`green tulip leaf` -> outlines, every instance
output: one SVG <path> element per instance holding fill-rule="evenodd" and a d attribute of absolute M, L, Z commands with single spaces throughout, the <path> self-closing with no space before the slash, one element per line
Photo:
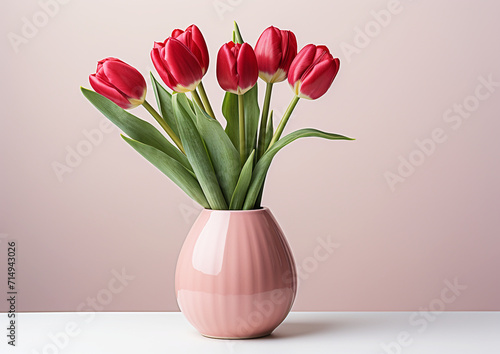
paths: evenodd
<path fill-rule="evenodd" d="M 233 38 L 233 42 L 236 43 L 243 44 L 244 42 L 238 25 L 235 20 L 234 22 Z"/>
<path fill-rule="evenodd" d="M 178 137 L 179 135 L 178 129 L 177 127 L 177 123 L 174 117 L 172 106 L 172 96 L 156 79 L 152 73 L 150 73 L 151 79 L 152 84 L 156 99 L 161 115 L 165 121 L 171 128 Z"/>
<path fill-rule="evenodd" d="M 195 123 L 197 119 L 185 94 L 183 93 L 177 93 L 172 96 L 172 100 L 174 115 L 177 120 L 177 125 L 179 129 L 179 134 L 188 159 L 191 165 L 211 208 L 218 210 L 225 210 L 228 206 L 220 187 L 208 152 L 197 128 Z"/>
<path fill-rule="evenodd" d="M 314 129 L 306 128 L 291 133 L 282 138 L 272 145 L 264 154 L 255 166 L 251 182 L 243 208 L 245 210 L 253 209 L 256 204 L 260 191 L 268 170 L 274 157 L 283 147 L 300 138 L 309 137 L 317 137 L 332 140 L 353 140 L 355 139 L 336 134 L 324 132 Z"/>
<path fill-rule="evenodd" d="M 258 129 L 260 109 L 258 103 L 258 93 L 257 84 L 254 87 L 244 94 L 245 129 L 246 151 L 246 155 L 255 148 L 256 144 L 257 130 Z M 226 92 L 223 102 L 222 108 L 222 112 L 227 122 L 225 130 L 231 141 L 237 150 L 239 151 L 239 124 L 238 101 L 238 95 L 232 93 Z"/>
<path fill-rule="evenodd" d="M 242 169 L 235 189 L 231 200 L 229 210 L 238 210 L 242 209 L 249 186 L 252 178 L 252 174 L 254 161 L 255 150 L 253 150 L 244 165 Z"/>
<path fill-rule="evenodd" d="M 84 96 L 105 116 L 120 129 L 131 138 L 138 141 L 151 146 L 163 152 L 180 163 L 190 171 L 194 171 L 193 170 L 186 156 L 181 152 L 171 143 L 151 124 L 135 116 L 123 109 L 107 98 L 91 90 L 86 89 L 82 87 L 81 90 Z"/>
<path fill-rule="evenodd" d="M 273 111 L 271 111 L 267 122 L 265 139 L 265 143 L 264 144 L 266 150 L 268 148 L 271 141 L 274 133 L 273 122 Z"/>
<path fill-rule="evenodd" d="M 239 137 L 238 102 L 238 96 L 235 94 L 226 91 L 223 101 L 222 112 L 226 120 L 226 126 L 225 131 L 228 136 L 236 149 L 239 150 Z"/>
<path fill-rule="evenodd" d="M 266 132 L 264 146 L 264 152 L 268 148 L 271 141 L 274 133 L 273 122 L 273 112 L 272 109 L 268 118 L 266 129 Z M 261 204 L 265 182 L 265 177 L 262 182 L 258 196 L 256 200 L 255 207 L 255 208 L 259 208 Z"/>
<path fill-rule="evenodd" d="M 258 127 L 260 119 L 260 110 L 258 102 L 258 88 L 256 83 L 254 87 L 244 94 L 245 127 L 245 134 L 246 150 L 245 156 L 248 156 L 252 150 L 256 149 L 257 139 L 257 135 Z"/>
<path fill-rule="evenodd" d="M 160 150 L 151 146 L 129 138 L 122 135 L 123 139 L 152 164 L 155 166 L 178 186 L 191 198 L 204 207 L 209 208 L 208 202 L 204 195 L 199 183 L 193 175 L 183 165 Z"/>
<path fill-rule="evenodd" d="M 218 121 L 212 118 L 195 103 L 195 108 L 197 120 L 197 126 L 200 134 L 203 138 L 215 171 L 219 183 L 227 203 L 229 204 L 238 180 L 241 166 L 238 152 L 225 132 L 223 128 Z"/>

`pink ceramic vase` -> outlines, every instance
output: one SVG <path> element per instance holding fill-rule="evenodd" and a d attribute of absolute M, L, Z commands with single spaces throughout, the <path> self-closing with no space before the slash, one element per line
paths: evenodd
<path fill-rule="evenodd" d="M 177 264 L 175 279 L 176 294 L 179 307 L 190 323 L 204 336 L 229 339 L 261 337 L 270 334 L 285 318 L 291 309 L 297 290 L 297 278 L 294 260 L 290 248 L 278 223 L 267 208 L 244 211 L 220 210 L 203 210 L 192 227 L 182 247 Z"/>

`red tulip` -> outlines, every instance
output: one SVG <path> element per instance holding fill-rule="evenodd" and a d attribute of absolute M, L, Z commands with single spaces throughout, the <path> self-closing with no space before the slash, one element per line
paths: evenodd
<path fill-rule="evenodd" d="M 259 77 L 266 82 L 271 83 L 280 82 L 286 79 L 290 66 L 297 53 L 297 43 L 296 38 L 293 32 L 285 30 L 280 30 L 276 27 L 270 26 L 260 36 L 255 46 L 255 52 L 259 69 Z"/>
<path fill-rule="evenodd" d="M 316 99 L 324 95 L 331 85 L 339 69 L 340 63 L 339 59 L 332 56 L 326 46 L 309 44 L 304 47 L 297 55 L 291 64 L 288 76 L 288 80 L 294 91 L 298 97 L 310 99 Z"/>
<path fill-rule="evenodd" d="M 89 76 L 89 80 L 91 85 L 96 92 L 108 98 L 122 108 L 126 109 L 133 108 L 143 103 L 146 95 L 147 88 L 145 80 L 141 74 L 133 67 L 126 63 L 116 58 L 107 58 L 98 62 L 96 73 Z"/>
<path fill-rule="evenodd" d="M 203 76 L 202 66 L 196 57 L 187 46 L 177 39 L 169 37 L 163 43 L 159 42 L 155 42 L 154 47 L 151 52 L 151 58 L 158 73 L 168 87 L 177 92 L 186 92 L 193 91 L 199 84 Z"/>
<path fill-rule="evenodd" d="M 238 44 L 231 41 L 223 45 L 218 52 L 217 63 L 217 77 L 219 84 L 223 90 L 240 95 L 244 94 L 254 86 L 258 78 L 258 66 L 254 51 L 248 43 Z"/>
<path fill-rule="evenodd" d="M 176 29 L 172 32 L 171 37 L 176 39 L 188 47 L 198 60 L 202 68 L 203 75 L 205 74 L 208 68 L 209 64 L 209 55 L 206 43 L 202 34 L 198 27 L 195 25 L 191 25 L 184 31 L 180 29 Z"/>

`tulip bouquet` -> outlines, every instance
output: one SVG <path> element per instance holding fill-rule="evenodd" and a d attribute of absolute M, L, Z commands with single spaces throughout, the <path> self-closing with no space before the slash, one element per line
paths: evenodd
<path fill-rule="evenodd" d="M 294 33 L 271 26 L 262 33 L 254 48 L 243 40 L 236 22 L 232 41 L 223 45 L 218 52 L 216 73 L 219 84 L 226 93 L 222 105 L 225 128 L 214 112 L 202 82 L 209 68 L 209 54 L 204 38 L 197 26 L 191 25 L 185 31 L 177 29 L 163 42 L 156 42 L 151 52 L 151 59 L 161 79 L 173 92 L 169 92 L 151 73 L 152 86 L 156 97 L 157 109 L 145 100 L 147 87 L 144 77 L 134 68 L 117 58 L 109 58 L 99 61 L 96 73 L 89 76 L 90 83 L 96 92 L 82 88 L 83 95 L 101 112 L 125 133 L 122 138 L 140 154 L 167 176 L 194 200 L 207 209 L 226 210 L 246 210 L 260 208 L 263 188 L 267 172 L 274 157 L 284 146 L 301 137 L 318 137 L 334 140 L 353 140 L 344 136 L 311 129 L 301 129 L 282 137 L 283 131 L 300 98 L 314 100 L 322 96 L 330 87 L 339 69 L 339 59 L 333 57 L 325 46 L 308 44 L 297 53 L 297 41 Z M 273 85 L 287 79 L 293 91 L 292 100 L 276 128 L 273 124 L 273 113 L 270 106 Z M 153 125 L 126 111 L 140 105 L 148 111 L 167 135 L 162 134 Z M 258 100 L 257 81 L 259 77 L 267 84 L 261 112 Z"/>

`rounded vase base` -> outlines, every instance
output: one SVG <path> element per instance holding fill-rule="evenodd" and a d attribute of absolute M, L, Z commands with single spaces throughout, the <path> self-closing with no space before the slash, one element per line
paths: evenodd
<path fill-rule="evenodd" d="M 209 338 L 215 339 L 232 340 L 238 340 L 251 339 L 255 339 L 264 337 L 268 336 L 273 332 L 267 332 L 269 333 L 255 335 L 255 336 L 235 337 L 234 337 L 214 336 L 201 333 L 202 336 Z"/>

